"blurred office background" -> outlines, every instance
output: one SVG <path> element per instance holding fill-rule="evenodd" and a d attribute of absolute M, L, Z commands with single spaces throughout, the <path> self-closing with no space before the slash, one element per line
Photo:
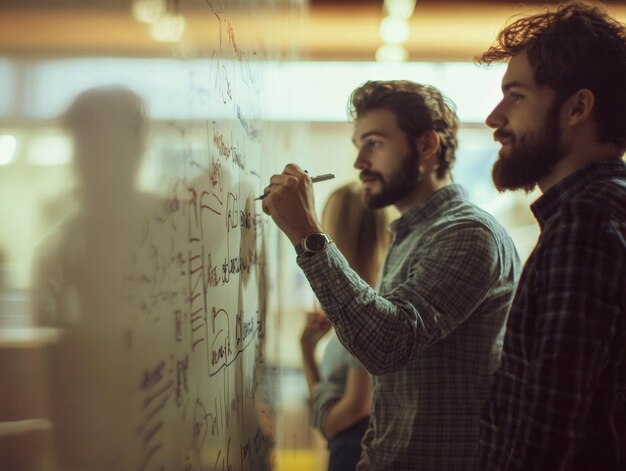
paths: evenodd
<path fill-rule="evenodd" d="M 34 248 L 73 208 L 72 142 L 56 120 L 75 95 L 85 89 L 113 82 L 139 91 L 149 104 L 149 143 L 139 177 L 142 191 L 160 192 L 159 168 L 174 167 L 181 148 L 181 135 L 171 122 L 204 120 L 204 108 L 193 104 L 194 77 L 211 73 L 212 61 L 204 56 L 203 49 L 213 47 L 214 35 L 203 32 L 205 10 L 183 17 L 164 18 L 162 12 L 174 3 L 168 0 L 54 0 L 0 0 L 0 223 L 0 328 L 29 327 L 30 275 Z M 499 150 L 483 120 L 500 98 L 500 82 L 505 67 L 480 68 L 471 61 L 492 43 L 498 31 L 513 14 L 545 7 L 545 1 L 525 1 L 523 8 L 517 1 L 429 0 L 309 0 L 280 21 L 273 17 L 260 18 L 272 32 L 265 47 L 281 49 L 287 59 L 266 68 L 258 115 L 286 138 L 289 153 L 280 160 L 305 162 L 311 174 L 334 172 L 338 179 L 316 185 L 316 201 L 320 209 L 331 190 L 358 177 L 352 166 L 356 153 L 351 141 L 352 127 L 347 116 L 347 101 L 351 91 L 368 79 L 406 79 L 434 85 L 455 102 L 462 123 L 454 179 L 466 187 L 473 201 L 496 216 L 512 235 L 522 258 L 527 258 L 539 232 L 528 206 L 538 194 L 497 194 L 492 185 L 489 172 Z M 306 384 L 301 373 L 298 340 L 305 312 L 313 306 L 314 298 L 292 259 L 291 249 L 283 243 L 288 275 L 282 295 L 282 322 L 272 341 L 277 343 L 281 370 L 277 441 L 278 470 L 324 469 L 324 447 L 319 435 L 308 427 Z M 201 153 L 205 142 L 193 133 L 186 138 L 184 152 Z M 604 2 L 621 21 L 626 21 L 625 2 Z M 281 168 L 267 170 L 277 174 Z"/>

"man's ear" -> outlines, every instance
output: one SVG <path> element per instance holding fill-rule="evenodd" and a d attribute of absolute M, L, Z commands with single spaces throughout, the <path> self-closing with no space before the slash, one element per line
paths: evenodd
<path fill-rule="evenodd" d="M 580 89 L 575 93 L 563 104 L 567 114 L 566 117 L 568 126 L 575 126 L 587 120 L 591 117 L 594 105 L 595 105 L 595 97 L 593 92 L 588 89 Z"/>
<path fill-rule="evenodd" d="M 425 160 L 429 160 L 432 156 L 436 156 L 438 152 L 440 143 L 440 138 L 438 134 L 433 130 L 427 130 L 419 137 L 415 139 L 415 145 L 418 152 L 421 157 Z"/>

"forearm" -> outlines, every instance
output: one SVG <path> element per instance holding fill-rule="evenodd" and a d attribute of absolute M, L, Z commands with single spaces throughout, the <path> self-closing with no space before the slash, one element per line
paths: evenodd
<path fill-rule="evenodd" d="M 318 368 L 317 363 L 314 356 L 314 349 L 309 348 L 305 347 L 301 347 L 303 367 L 303 371 L 307 382 L 307 386 L 310 394 L 313 389 L 320 381 L 320 377 Z"/>
<path fill-rule="evenodd" d="M 327 439 L 332 439 L 340 432 L 347 429 L 369 415 L 369 410 L 349 402 L 344 397 L 332 405 L 328 410 L 323 420 L 322 428 L 322 432 Z"/>
<path fill-rule="evenodd" d="M 344 391 L 340 399 L 328 407 L 323 419 L 321 430 L 327 439 L 331 439 L 341 432 L 347 429 L 369 415 L 371 400 L 371 378 L 363 368 L 358 368 L 350 367 L 347 373 Z"/>
<path fill-rule="evenodd" d="M 410 315 L 406 315 L 392 302 L 379 295 L 350 268 L 345 259 L 334 246 L 325 253 L 317 254 L 314 258 L 321 258 L 312 266 L 308 260 L 301 264 L 307 277 L 329 320 L 334 324 L 336 332 L 342 343 L 363 365 L 371 374 L 383 374 L 401 368 L 411 356 L 414 342 L 414 327 L 410 320 Z"/>

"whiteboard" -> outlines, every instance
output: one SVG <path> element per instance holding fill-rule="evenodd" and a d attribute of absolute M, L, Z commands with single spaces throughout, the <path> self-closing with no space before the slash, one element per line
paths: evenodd
<path fill-rule="evenodd" d="M 281 67 L 281 60 L 294 58 L 295 46 L 279 53 L 271 44 L 276 18 L 288 18 L 302 10 L 301 2 L 262 0 L 240 2 L 185 0 L 169 3 L 196 28 L 203 25 L 196 42 L 172 46 L 169 59 L 152 68 L 130 58 L 82 57 L 23 58 L 22 67 L 31 77 L 20 107 L 12 115 L 32 125 L 63 129 L 59 116 L 83 91 L 116 88 L 133 92 L 145 103 L 147 123 L 144 146 L 136 151 L 136 167 L 111 152 L 77 158 L 82 148 L 76 139 L 67 169 L 72 169 L 78 189 L 59 199 L 64 210 L 30 254 L 33 325 L 54 329 L 44 342 L 30 342 L 28 348 L 41 347 L 46 360 L 41 372 L 51 438 L 51 451 L 42 461 L 46 469 L 81 470 L 240 470 L 273 469 L 278 380 L 274 362 L 279 352 L 266 339 L 279 326 L 278 232 L 262 214 L 260 203 L 256 201 L 270 175 L 280 170 L 289 139 L 262 118 L 271 85 L 265 82 L 267 72 Z M 85 131 L 104 148 L 124 153 L 124 116 L 117 122 L 98 121 Z M 104 13 L 95 9 L 88 18 L 96 19 Z M 187 32 L 186 40 L 194 40 L 194 29 Z M 50 146 L 49 153 L 63 152 Z"/>

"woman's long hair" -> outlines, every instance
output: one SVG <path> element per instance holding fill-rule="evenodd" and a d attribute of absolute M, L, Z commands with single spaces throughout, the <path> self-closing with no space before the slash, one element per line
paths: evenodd
<path fill-rule="evenodd" d="M 375 286 L 386 254 L 391 241 L 391 234 L 387 227 L 389 222 L 389 216 L 385 209 L 373 210 L 366 207 L 363 200 L 361 186 L 357 181 L 343 186 L 334 191 L 328 199 L 323 211 L 322 218 L 324 229 L 334 242 L 345 257 L 353 270 L 371 286 Z"/>

